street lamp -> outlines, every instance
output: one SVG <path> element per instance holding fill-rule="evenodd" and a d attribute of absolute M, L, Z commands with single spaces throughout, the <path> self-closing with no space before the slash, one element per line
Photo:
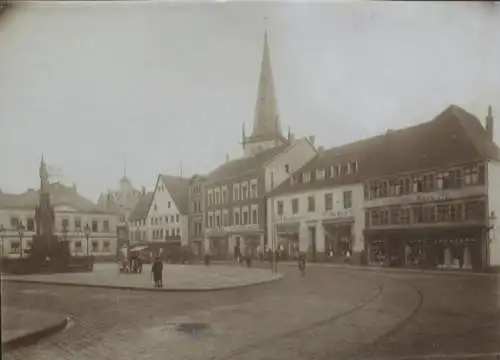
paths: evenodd
<path fill-rule="evenodd" d="M 86 240 L 86 244 L 87 256 L 89 256 L 90 255 L 89 250 L 89 239 L 91 231 L 90 227 L 89 227 L 88 223 L 87 223 L 84 228 L 84 233 Z"/>
<path fill-rule="evenodd" d="M 23 240 L 24 232 L 25 228 L 22 222 L 23 221 L 20 221 L 17 229 L 20 241 L 20 257 L 24 256 L 23 255 Z"/>
<path fill-rule="evenodd" d="M 3 257 L 4 255 L 4 235 L 6 231 L 5 226 L 4 228 L 3 224 L 1 225 L 0 226 L 0 231 L 1 249 L 1 254 L 0 256 Z"/>

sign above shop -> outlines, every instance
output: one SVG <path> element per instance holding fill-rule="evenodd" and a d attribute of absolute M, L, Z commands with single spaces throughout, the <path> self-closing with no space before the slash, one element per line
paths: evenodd
<path fill-rule="evenodd" d="M 351 210 L 349 209 L 344 209 L 346 210 L 336 211 L 329 211 L 325 213 L 325 217 L 328 218 L 335 218 L 333 219 L 341 218 L 345 218 L 352 217 L 353 215 Z"/>
<path fill-rule="evenodd" d="M 486 187 L 482 185 L 478 186 L 471 186 L 458 189 L 447 189 L 436 192 L 428 193 L 421 193 L 399 196 L 375 199 L 369 200 L 365 200 L 365 207 L 382 207 L 386 206 L 407 204 L 445 201 L 459 199 L 474 196 L 486 195 Z"/>

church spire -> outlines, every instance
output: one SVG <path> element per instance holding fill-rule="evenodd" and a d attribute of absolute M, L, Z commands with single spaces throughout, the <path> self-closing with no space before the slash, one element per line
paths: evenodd
<path fill-rule="evenodd" d="M 257 98 L 254 117 L 253 130 L 248 142 L 265 141 L 283 139 L 276 100 L 274 83 L 271 64 L 268 37 L 268 31 L 266 26 L 264 36 L 264 40 L 260 74 Z"/>

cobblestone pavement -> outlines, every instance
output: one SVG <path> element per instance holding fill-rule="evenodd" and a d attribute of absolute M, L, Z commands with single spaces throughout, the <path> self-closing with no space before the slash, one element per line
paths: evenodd
<path fill-rule="evenodd" d="M 221 265 L 208 267 L 201 265 L 171 265 L 165 264 L 163 271 L 163 283 L 166 288 L 172 290 L 222 289 L 226 288 L 244 286 L 276 280 L 268 270 L 240 267 L 230 267 Z M 144 265 L 143 273 L 120 273 L 118 264 L 110 263 L 95 264 L 93 272 L 76 273 L 43 274 L 21 275 L 1 275 L 4 279 L 27 282 L 39 282 L 67 284 L 81 284 L 92 286 L 125 287 L 134 288 L 152 288 L 151 265 Z"/>
<path fill-rule="evenodd" d="M 491 354 L 500 350 L 498 285 L 498 278 L 463 276 L 437 276 L 430 274 L 407 274 L 341 270 L 321 267 L 309 268 L 306 277 L 299 276 L 297 269 L 282 267 L 287 274 L 284 280 L 259 286 L 212 293 L 151 293 L 27 284 L 8 284 L 6 301 L 22 307 L 69 313 L 72 317 L 73 325 L 63 332 L 32 346 L 7 353 L 5 359 L 145 359 L 162 357 L 172 359 L 364 359 L 397 359 L 419 355 L 415 359 L 431 358 L 426 356 L 438 353 L 467 355 L 474 353 Z M 190 323 L 194 330 L 178 331 L 179 323 Z"/>

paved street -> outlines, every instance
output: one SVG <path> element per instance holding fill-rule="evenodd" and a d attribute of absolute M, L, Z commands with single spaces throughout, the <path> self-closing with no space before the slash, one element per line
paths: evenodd
<path fill-rule="evenodd" d="M 284 280 L 253 287 L 210 293 L 158 293 L 13 283 L 8 284 L 6 302 L 22 307 L 71 315 L 71 325 L 63 332 L 29 347 L 7 353 L 6 359 L 147 359 L 151 358 L 190 359 L 418 359 L 456 358 L 494 359 L 493 353 L 500 352 L 500 327 L 499 278 L 486 276 L 439 275 L 420 273 L 384 273 L 369 271 L 356 271 L 323 267 L 309 268 L 306 277 L 298 276 L 296 268 L 282 266 L 281 270 L 287 274 Z M 180 323 L 189 329 L 179 328 Z"/>

